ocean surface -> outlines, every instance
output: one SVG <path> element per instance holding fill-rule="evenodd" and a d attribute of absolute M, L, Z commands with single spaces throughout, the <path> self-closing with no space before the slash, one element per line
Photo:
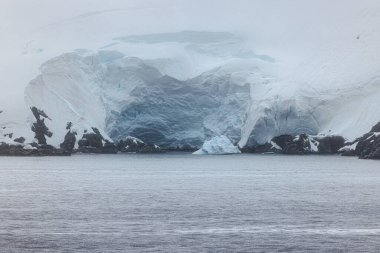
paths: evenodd
<path fill-rule="evenodd" d="M 196 156 L 188 154 L 130 155 L 76 155 L 69 157 L 16 158 L 12 157 L 0 157 L 0 252 L 250 252 L 380 252 L 380 161 L 369 161 L 337 156 L 234 155 L 228 156 Z"/>

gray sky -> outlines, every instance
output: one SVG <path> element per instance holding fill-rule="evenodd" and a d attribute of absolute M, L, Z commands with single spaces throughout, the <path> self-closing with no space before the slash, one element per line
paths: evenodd
<path fill-rule="evenodd" d="M 63 24 L 69 25 L 70 21 L 80 26 L 81 20 L 96 18 L 99 22 L 96 27 L 87 27 L 91 32 L 111 34 L 118 33 L 122 30 L 129 34 L 137 34 L 183 30 L 206 30 L 229 31 L 243 34 L 250 37 L 257 43 L 263 44 L 271 42 L 275 45 L 275 40 L 280 40 L 288 34 L 302 33 L 301 39 L 321 32 L 316 29 L 315 24 L 322 28 L 326 25 L 335 21 L 334 16 L 350 15 L 353 11 L 357 11 L 357 1 L 334 0 L 330 1 L 324 0 L 313 1 L 309 0 L 106 0 L 2 0 L 0 4 L 0 33 L 2 37 L 7 37 L 12 39 L 38 32 L 46 32 L 45 36 L 49 37 L 49 31 L 40 30 L 50 25 L 56 25 L 53 29 L 64 29 L 58 25 Z M 361 6 L 365 5 L 364 2 L 373 0 L 360 1 Z"/>

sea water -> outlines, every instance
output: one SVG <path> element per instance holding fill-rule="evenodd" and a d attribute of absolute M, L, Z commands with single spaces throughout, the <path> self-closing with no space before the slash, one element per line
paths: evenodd
<path fill-rule="evenodd" d="M 380 162 L 361 160 L 354 158 L 335 156 L 232 155 L 226 156 L 197 156 L 189 154 L 169 154 L 147 155 L 125 154 L 121 155 L 75 155 L 71 157 L 28 157 L 22 158 L 0 157 L 0 252 L 327 252 L 374 252 L 380 250 Z"/>

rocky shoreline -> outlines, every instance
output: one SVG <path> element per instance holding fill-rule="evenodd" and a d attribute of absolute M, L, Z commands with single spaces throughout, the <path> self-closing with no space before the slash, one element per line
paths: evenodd
<path fill-rule="evenodd" d="M 367 159 L 380 160 L 380 121 L 367 133 L 351 142 L 347 142 L 343 136 L 311 136 L 304 134 L 296 136 L 286 135 L 282 135 L 274 138 L 269 142 L 263 145 L 258 145 L 254 147 L 245 147 L 241 149 L 242 153 L 268 153 L 268 152 L 281 154 L 292 155 L 324 154 L 340 154 L 343 156 L 356 156 L 361 159 Z"/>
<path fill-rule="evenodd" d="M 352 142 L 345 142 L 344 138 L 340 136 L 335 136 L 315 137 L 302 134 L 297 136 L 285 135 L 276 137 L 266 144 L 253 147 L 248 147 L 240 148 L 241 153 L 249 153 L 253 154 L 270 153 L 289 155 L 317 155 L 340 154 L 343 156 L 356 156 L 361 159 L 380 159 L 380 132 L 370 132 Z M 102 141 L 100 133 L 86 133 L 78 142 L 78 148 L 74 148 L 75 143 L 74 138 L 76 134 L 68 132 L 65 139 L 60 148 L 56 148 L 50 145 L 33 143 L 27 145 L 21 144 L 0 143 L 0 156 L 68 156 L 79 153 L 90 154 L 111 154 L 126 153 L 153 154 L 176 152 L 193 152 L 197 150 L 196 148 L 175 149 L 171 148 L 167 149 L 158 147 L 157 145 L 149 145 L 137 138 L 132 137 L 128 137 L 116 143 L 106 141 Z"/>
<path fill-rule="evenodd" d="M 10 143 L 0 142 L 0 156 L 69 156 L 75 153 L 109 154 L 126 153 L 142 153 L 187 152 L 194 152 L 200 148 L 188 146 L 173 148 L 162 148 L 157 145 L 152 144 L 148 144 L 141 140 L 132 136 L 128 136 L 123 139 L 113 142 L 103 137 L 99 130 L 92 126 L 90 130 L 85 130 L 79 140 L 77 138 L 77 133 L 71 122 L 67 123 L 66 128 L 67 132 L 59 148 L 47 144 L 46 137 L 51 137 L 53 134 L 48 128 L 45 123 L 45 119 L 51 120 L 44 111 L 40 110 L 35 107 L 30 107 L 36 121 L 31 125 L 31 130 L 35 135 L 35 142 L 25 144 L 25 137 L 14 138 Z M 295 135 L 282 135 L 275 137 L 270 141 L 264 144 L 241 148 L 236 145 L 237 153 L 271 153 L 291 155 L 330 154 L 340 154 L 343 156 L 356 156 L 361 159 L 380 159 L 380 121 L 367 133 L 353 141 L 347 142 L 343 136 L 313 136 L 305 134 Z M 11 139 L 14 135 L 11 133 L 6 135 Z"/>

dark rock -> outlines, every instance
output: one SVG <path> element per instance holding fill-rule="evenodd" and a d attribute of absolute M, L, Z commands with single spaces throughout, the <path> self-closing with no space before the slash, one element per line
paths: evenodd
<path fill-rule="evenodd" d="M 70 130 L 72 126 L 72 122 L 68 122 L 66 126 L 66 130 Z"/>
<path fill-rule="evenodd" d="M 369 155 L 369 159 L 380 159 L 380 149 L 378 146 L 376 149 L 375 148 L 373 152 L 371 152 L 371 154 Z"/>
<path fill-rule="evenodd" d="M 270 143 L 266 143 L 262 145 L 250 146 L 246 146 L 242 148 L 239 148 L 239 150 L 243 153 L 281 153 L 282 151 L 276 148 Z"/>
<path fill-rule="evenodd" d="M 14 141 L 15 142 L 21 143 L 21 144 L 25 142 L 25 138 L 23 137 L 17 137 L 19 138 L 15 138 Z"/>
<path fill-rule="evenodd" d="M 118 150 L 121 152 L 140 153 L 157 153 L 162 152 L 161 148 L 159 146 L 155 145 L 147 144 L 140 140 L 140 139 L 132 137 L 128 137 L 123 140 L 120 140 L 117 145 Z"/>
<path fill-rule="evenodd" d="M 38 119 L 39 119 L 41 115 L 43 118 L 47 118 L 47 119 L 51 120 L 48 116 L 44 111 L 39 109 L 35 107 L 32 107 L 30 108 L 35 118 Z"/>
<path fill-rule="evenodd" d="M 364 159 L 380 159 L 380 134 L 374 133 L 369 133 L 360 138 L 356 147 L 355 152 L 358 156 L 359 158 Z"/>
<path fill-rule="evenodd" d="M 4 134 L 4 137 L 9 137 L 11 139 L 13 137 L 13 133 L 8 133 L 10 134 Z"/>
<path fill-rule="evenodd" d="M 322 154 L 334 154 L 338 153 L 339 149 L 341 149 L 345 144 L 345 139 L 341 136 L 328 136 L 324 137 L 317 137 L 316 139 L 319 143 L 318 148 L 318 152 Z"/>
<path fill-rule="evenodd" d="M 26 148 L 22 145 L 20 144 L 16 145 L 4 143 L 0 143 L 0 156 L 68 156 L 71 154 L 61 149 L 57 149 L 50 145 L 40 145 L 39 144 L 37 148 Z"/>
<path fill-rule="evenodd" d="M 290 154 L 297 155 L 310 153 L 311 151 L 310 143 L 308 135 L 304 134 L 300 134 L 299 136 L 295 136 L 295 137 L 288 135 L 284 135 L 273 138 L 272 141 L 282 148 L 282 153 L 285 154 Z"/>
<path fill-rule="evenodd" d="M 60 144 L 60 148 L 69 152 L 72 152 L 75 146 L 76 140 L 76 132 L 68 131 L 65 136 L 64 138 L 64 142 Z"/>
<path fill-rule="evenodd" d="M 34 148 L 37 148 L 39 145 L 35 142 L 33 142 L 29 144 Z"/>
<path fill-rule="evenodd" d="M 44 145 L 40 145 L 39 144 L 38 149 L 45 150 L 53 150 L 56 148 L 54 146 L 47 144 L 42 144 Z"/>
<path fill-rule="evenodd" d="M 243 153 L 264 153 L 269 152 L 285 154 L 298 155 L 315 153 L 326 154 L 333 154 L 337 153 L 339 149 L 343 147 L 345 141 L 343 137 L 339 136 L 313 137 L 309 136 L 306 134 L 301 134 L 297 136 L 287 135 L 282 135 L 275 137 L 269 142 L 265 144 L 261 145 L 257 145 L 253 147 L 244 147 L 240 149 Z M 318 152 L 312 150 L 311 145 L 313 144 L 318 146 Z"/>
<path fill-rule="evenodd" d="M 79 147 L 77 151 L 81 153 L 89 153 L 100 154 L 104 151 L 103 150 L 102 148 L 98 148 L 89 146 L 82 146 L 80 147 Z"/>
<path fill-rule="evenodd" d="M 290 143 L 295 139 L 295 137 L 291 135 L 283 135 L 275 137 L 271 140 L 275 143 L 280 147 L 283 149 Z"/>
<path fill-rule="evenodd" d="M 40 144 L 46 144 L 46 140 L 45 136 L 50 137 L 54 134 L 53 133 L 49 131 L 48 127 L 45 124 L 44 119 L 46 118 L 50 120 L 51 120 L 46 114 L 44 111 L 40 110 L 35 107 L 32 107 L 30 108 L 36 120 L 36 122 L 32 125 L 31 129 L 35 134 L 35 139 L 37 139 L 39 145 Z"/>
<path fill-rule="evenodd" d="M 260 145 L 253 146 L 249 147 L 247 146 L 240 149 L 242 153 L 271 153 L 294 154 L 304 154 L 310 148 L 307 135 L 294 136 L 290 135 L 281 135 L 273 138 L 270 142 Z"/>
<path fill-rule="evenodd" d="M 68 152 L 72 153 L 74 149 L 76 141 L 76 137 L 77 133 L 76 132 L 71 130 L 72 124 L 71 122 L 68 122 L 66 126 L 66 128 L 68 131 L 65 136 L 64 139 L 63 143 L 60 144 L 60 148 Z"/>
<path fill-rule="evenodd" d="M 186 144 L 183 145 L 174 147 L 170 147 L 162 149 L 161 149 L 162 151 L 175 152 L 190 152 L 192 153 L 200 149 L 202 147 L 197 146 L 193 146 Z"/>
<path fill-rule="evenodd" d="M 137 153 L 160 153 L 164 152 L 159 148 L 161 147 L 154 145 L 149 145 L 151 144 L 147 145 L 139 150 Z"/>
<path fill-rule="evenodd" d="M 115 144 L 108 141 L 106 141 L 103 147 L 102 152 L 102 153 L 107 154 L 116 154 L 118 151 L 118 149 L 116 145 Z"/>
<path fill-rule="evenodd" d="M 353 150 L 349 149 L 344 151 L 340 154 L 343 156 L 356 156 L 357 155 L 355 151 L 356 150 Z"/>
<path fill-rule="evenodd" d="M 364 150 L 365 150 L 368 144 L 366 140 L 371 138 L 373 135 L 374 134 L 370 132 L 365 134 L 361 137 L 356 139 L 354 143 L 356 142 L 357 144 L 355 150 L 355 152 L 359 157 L 364 155 L 361 154 L 364 154 Z"/>
<path fill-rule="evenodd" d="M 373 126 L 370 132 L 380 132 L 380 122 L 379 122 L 374 126 Z"/>
<path fill-rule="evenodd" d="M 118 150 L 122 152 L 138 152 L 138 150 L 142 148 L 146 145 L 144 142 L 137 138 L 132 137 L 128 137 L 123 140 L 120 140 L 117 145 Z"/>
<path fill-rule="evenodd" d="M 97 128 L 92 128 L 94 132 L 92 133 L 85 132 L 82 137 L 78 142 L 79 149 L 80 148 L 85 147 L 89 147 L 93 148 L 102 149 L 103 147 L 103 141 L 104 139 Z"/>
<path fill-rule="evenodd" d="M 380 122 L 374 126 L 372 127 L 370 132 L 365 134 L 361 137 L 357 138 L 354 142 L 347 143 L 344 145 L 348 147 L 356 143 L 356 147 L 355 150 L 351 150 L 347 149 L 344 155 L 349 154 L 353 154 L 357 155 L 360 159 L 380 159 Z"/>
<path fill-rule="evenodd" d="M 98 129 L 93 127 L 92 130 L 94 131 L 89 133 L 86 129 L 82 137 L 78 142 L 78 147 L 79 147 L 77 151 L 83 153 L 97 153 L 112 154 L 116 154 L 118 151 L 118 147 L 113 143 L 107 140 L 103 137 Z"/>

